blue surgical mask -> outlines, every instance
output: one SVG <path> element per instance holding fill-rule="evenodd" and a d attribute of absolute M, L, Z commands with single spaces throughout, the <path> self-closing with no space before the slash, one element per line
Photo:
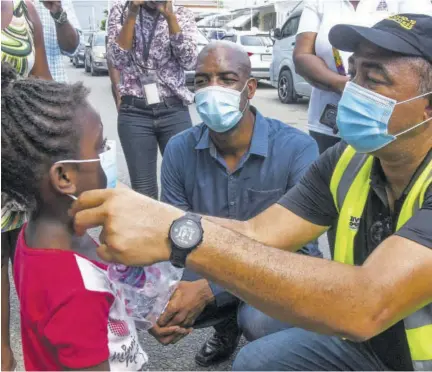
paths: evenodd
<path fill-rule="evenodd" d="M 115 188 L 117 183 L 117 174 L 116 151 L 116 141 L 106 141 L 106 150 L 99 154 L 99 159 L 75 160 L 64 160 L 56 162 L 55 164 L 62 163 L 81 163 L 100 162 L 103 170 L 105 174 L 107 181 L 107 188 Z M 76 201 L 77 197 L 73 195 L 68 195 Z"/>
<path fill-rule="evenodd" d="M 247 106 L 247 103 L 241 112 L 240 107 L 241 95 L 247 86 L 247 82 L 241 92 L 233 89 L 217 86 L 211 86 L 198 90 L 195 95 L 195 102 L 198 113 L 205 124 L 212 130 L 219 133 L 224 133 L 235 127 L 240 121 Z"/>
<path fill-rule="evenodd" d="M 400 133 L 393 135 L 388 133 L 389 122 L 394 110 L 395 106 L 401 104 L 412 101 L 431 94 L 431 92 L 400 102 L 395 100 L 381 95 L 352 82 L 348 82 L 343 93 L 338 105 L 337 124 L 341 138 L 354 148 L 358 153 L 372 153 L 388 145 L 397 139 L 397 137 L 408 132 L 432 119 L 432 117 Z"/>

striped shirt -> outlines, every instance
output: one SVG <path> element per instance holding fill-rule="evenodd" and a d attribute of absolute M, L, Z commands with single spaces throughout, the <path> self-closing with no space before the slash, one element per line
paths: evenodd
<path fill-rule="evenodd" d="M 65 70 L 62 56 L 65 55 L 71 57 L 78 51 L 79 42 L 77 46 L 76 50 L 71 54 L 61 49 L 58 43 L 55 21 L 53 20 L 49 11 L 39 0 L 35 0 L 34 4 L 41 20 L 42 25 L 47 58 L 50 71 L 53 79 L 59 82 L 67 82 L 68 80 Z M 80 30 L 80 25 L 76 15 L 72 0 L 62 0 L 62 8 L 67 13 L 68 19 L 72 26 L 78 30 Z"/>

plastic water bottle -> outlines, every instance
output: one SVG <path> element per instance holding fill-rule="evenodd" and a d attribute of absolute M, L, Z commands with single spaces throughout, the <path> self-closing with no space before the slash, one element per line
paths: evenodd
<path fill-rule="evenodd" d="M 138 328 L 147 330 L 153 327 L 159 317 L 163 312 L 178 284 L 181 279 L 183 273 L 183 269 L 176 268 L 169 262 L 162 262 L 146 267 L 130 267 L 118 264 L 113 264 L 108 266 L 108 277 L 120 291 L 124 299 L 127 313 L 131 317 L 136 321 Z"/>

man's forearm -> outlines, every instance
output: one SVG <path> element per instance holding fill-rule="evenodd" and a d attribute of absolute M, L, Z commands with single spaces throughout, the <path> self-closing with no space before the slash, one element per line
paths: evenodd
<path fill-rule="evenodd" d="M 70 54 L 73 54 L 76 50 L 79 44 L 79 36 L 77 31 L 69 21 L 63 24 L 56 23 L 55 21 L 56 27 L 58 44 L 61 50 Z"/>
<path fill-rule="evenodd" d="M 282 321 L 304 328 L 328 334 L 334 334 L 353 339 L 362 339 L 368 337 L 372 331 L 368 312 L 374 297 L 367 289 L 368 285 L 361 274 L 361 268 L 296 254 L 268 247 L 231 231 L 204 220 L 204 240 L 200 247 L 189 256 L 187 262 L 188 268 L 219 284 L 249 304 Z M 335 278 L 344 278 L 336 281 Z"/>

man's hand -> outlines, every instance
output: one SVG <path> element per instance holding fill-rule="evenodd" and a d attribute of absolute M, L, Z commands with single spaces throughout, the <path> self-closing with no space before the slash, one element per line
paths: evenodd
<path fill-rule="evenodd" d="M 43 5 L 53 14 L 55 14 L 60 12 L 63 10 L 62 7 L 61 1 L 43 1 Z"/>
<path fill-rule="evenodd" d="M 169 260 L 170 254 L 170 245 L 168 237 L 169 229 L 173 221 L 184 215 L 184 212 L 171 206 L 157 201 L 128 189 L 116 188 L 117 189 L 96 190 L 88 191 L 81 194 L 78 200 L 74 202 L 69 213 L 74 217 L 74 227 L 77 234 L 83 235 L 88 228 L 103 226 L 100 238 L 101 244 L 97 250 L 99 255 L 104 261 L 111 262 L 115 261 L 127 265 L 150 265 L 157 262 Z"/>
<path fill-rule="evenodd" d="M 158 340 L 161 344 L 165 345 L 174 344 L 181 340 L 183 338 L 191 333 L 193 329 L 189 328 L 187 329 L 176 326 L 164 327 L 160 327 L 156 324 L 153 328 L 149 330 L 149 333 Z"/>
<path fill-rule="evenodd" d="M 192 327 L 194 325 L 195 321 L 207 305 L 214 300 L 214 296 L 211 290 L 207 280 L 203 279 L 192 282 L 181 281 L 176 290 L 172 296 L 164 312 L 160 317 L 157 323 L 160 327 L 175 326 L 180 326 L 184 328 Z"/>

